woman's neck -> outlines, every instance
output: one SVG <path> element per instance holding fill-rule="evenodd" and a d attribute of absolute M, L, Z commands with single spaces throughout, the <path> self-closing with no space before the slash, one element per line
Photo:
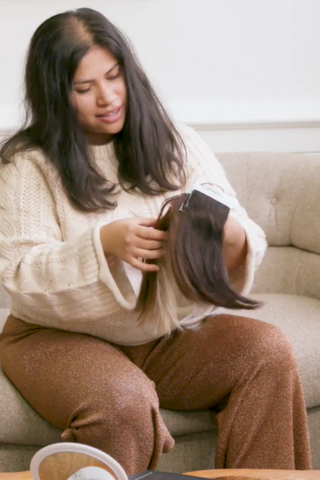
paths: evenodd
<path fill-rule="evenodd" d="M 86 137 L 89 145 L 92 146 L 102 146 L 107 144 L 111 142 L 113 138 L 113 136 L 111 135 L 99 133 L 90 132 L 86 132 Z"/>

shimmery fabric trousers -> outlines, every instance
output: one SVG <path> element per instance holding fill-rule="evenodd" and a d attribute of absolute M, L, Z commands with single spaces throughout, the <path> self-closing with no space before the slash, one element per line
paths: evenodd
<path fill-rule="evenodd" d="M 230 315 L 207 318 L 197 330 L 176 331 L 168 338 L 162 338 L 141 346 L 131 347 L 117 346 L 87 335 L 40 327 L 9 317 L 0 338 L 2 369 L 23 396 L 39 414 L 62 431 L 63 441 L 75 441 L 94 446 L 113 456 L 124 468 L 129 475 L 156 466 L 162 453 L 170 451 L 174 447 L 174 442 L 165 425 L 159 412 L 159 407 L 186 411 L 211 408 L 217 413 L 218 437 L 215 461 L 216 468 L 311 469 L 310 449 L 305 404 L 296 362 L 289 342 L 279 329 L 264 322 Z"/>

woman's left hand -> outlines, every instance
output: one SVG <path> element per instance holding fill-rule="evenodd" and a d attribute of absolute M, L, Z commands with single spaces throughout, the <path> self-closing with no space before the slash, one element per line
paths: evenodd
<path fill-rule="evenodd" d="M 245 262 L 247 254 L 247 241 L 245 232 L 243 228 L 239 222 L 229 213 L 228 218 L 224 227 L 223 252 L 225 265 L 228 271 L 232 270 L 237 268 Z"/>

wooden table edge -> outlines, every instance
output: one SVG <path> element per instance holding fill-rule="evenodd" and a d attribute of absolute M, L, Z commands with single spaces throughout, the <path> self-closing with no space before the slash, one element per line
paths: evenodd
<path fill-rule="evenodd" d="M 0 473 L 0 480 L 33 480 L 31 476 L 31 475 L 30 471 L 24 471 L 26 472 L 7 473 Z"/>
<path fill-rule="evenodd" d="M 205 470 L 189 472 L 185 472 L 184 474 L 196 477 L 211 478 L 220 477 L 244 477 L 262 480 L 320 480 L 320 470 L 270 470 L 248 469 L 214 469 L 210 470 Z M 0 480 L 33 480 L 29 470 L 24 472 L 10 473 L 0 473 Z"/>

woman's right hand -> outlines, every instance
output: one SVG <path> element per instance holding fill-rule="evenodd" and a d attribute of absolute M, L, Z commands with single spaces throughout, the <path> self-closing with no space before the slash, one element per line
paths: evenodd
<path fill-rule="evenodd" d="M 144 218 L 132 218 L 115 221 L 101 227 L 100 232 L 100 238 L 105 255 L 107 259 L 114 256 L 136 268 L 142 271 L 158 271 L 159 267 L 154 264 L 146 263 L 142 260 L 147 260 L 160 258 L 165 254 L 164 243 L 167 238 L 167 233 L 155 229 L 156 219 Z"/>

